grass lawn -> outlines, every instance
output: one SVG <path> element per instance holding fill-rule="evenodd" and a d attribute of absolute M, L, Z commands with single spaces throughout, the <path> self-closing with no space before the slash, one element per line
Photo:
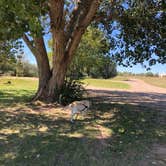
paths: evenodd
<path fill-rule="evenodd" d="M 16 105 L 18 102 L 23 104 L 24 103 L 29 100 L 34 95 L 37 88 L 37 80 L 33 79 L 25 78 L 5 77 L 1 77 L 0 80 L 0 107 L 4 107 L 14 105 Z"/>
<path fill-rule="evenodd" d="M 127 83 L 119 82 L 122 80 L 118 79 L 117 80 L 115 79 L 92 79 L 86 78 L 88 79 L 84 79 L 83 81 L 86 85 L 96 87 L 106 88 L 121 89 L 130 89 L 130 87 Z"/>
<path fill-rule="evenodd" d="M 78 120 L 73 124 L 70 123 L 70 119 L 69 113 L 53 105 L 49 105 L 39 102 L 28 104 L 25 102 L 29 101 L 35 90 L 37 85 L 37 81 L 27 79 L 11 80 L 11 85 L 6 84 L 6 80 L 0 79 L 0 102 L 1 106 L 0 111 L 0 165 L 5 166 L 72 166 L 129 166 L 152 165 L 155 163 L 158 165 L 164 164 L 165 161 L 153 155 L 153 144 L 163 146 L 166 142 L 166 136 L 165 113 L 146 108 L 129 105 L 107 103 L 99 98 L 92 98 L 93 104 L 89 113 L 84 116 L 79 116 Z M 19 107 L 14 105 L 15 101 Z"/>

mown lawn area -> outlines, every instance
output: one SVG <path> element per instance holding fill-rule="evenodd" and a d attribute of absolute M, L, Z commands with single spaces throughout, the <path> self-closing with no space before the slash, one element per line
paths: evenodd
<path fill-rule="evenodd" d="M 38 81 L 36 80 L 38 79 L 28 78 L 24 78 L 6 77 L 0 77 L 0 107 L 4 107 L 19 104 L 17 103 L 21 103 L 23 104 L 31 99 L 33 95 L 34 95 L 37 88 Z"/>
<path fill-rule="evenodd" d="M 65 111 L 60 107 L 54 104 L 47 104 L 40 102 L 29 103 L 29 102 L 37 87 L 37 80 L 12 80 L 10 85 L 1 79 L 0 84 L 0 165 L 5 166 L 79 166 L 133 166 L 152 165 L 155 163 L 158 165 L 165 164 L 164 160 L 155 156 L 153 153 L 153 145 L 162 146 L 166 144 L 166 135 L 165 114 L 155 110 L 137 106 L 122 104 L 112 104 L 99 97 L 92 97 L 88 99 L 93 103 L 88 113 L 83 116 L 80 115 L 77 121 L 73 125 L 70 121 L 70 115 L 69 111 Z"/>
<path fill-rule="evenodd" d="M 120 89 L 130 89 L 130 87 L 127 83 L 119 82 L 123 80 L 116 79 L 118 80 L 114 79 L 116 78 L 113 79 L 94 79 L 86 78 L 88 79 L 84 79 L 83 81 L 87 86 L 98 87 L 105 88 Z"/>

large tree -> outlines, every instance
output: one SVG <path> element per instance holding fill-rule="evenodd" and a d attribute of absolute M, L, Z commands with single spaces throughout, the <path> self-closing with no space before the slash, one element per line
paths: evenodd
<path fill-rule="evenodd" d="M 103 30 L 109 39 L 110 43 L 110 48 L 117 48 L 121 47 L 122 52 L 115 52 L 119 62 L 125 58 L 133 63 L 142 62 L 146 59 L 150 59 L 152 64 L 154 61 L 165 62 L 165 52 L 164 48 L 165 32 L 165 1 L 160 0 L 156 1 L 152 0 L 78 0 L 10 0 L 0 0 L 0 41 L 9 40 L 16 40 L 22 38 L 25 42 L 32 52 L 36 59 L 39 71 L 39 87 L 35 99 L 53 100 L 57 100 L 66 75 L 67 69 L 73 58 L 75 52 L 81 40 L 81 38 L 87 28 L 91 23 Z M 44 38 L 48 33 L 51 33 L 53 40 L 53 44 L 52 48 L 53 54 L 52 68 L 50 68 Z M 120 32 L 114 41 L 115 34 L 113 35 L 114 27 Z M 153 58 L 154 55 L 158 58 Z"/>

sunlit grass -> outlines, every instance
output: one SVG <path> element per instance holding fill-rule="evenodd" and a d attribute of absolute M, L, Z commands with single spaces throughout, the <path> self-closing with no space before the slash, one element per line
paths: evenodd
<path fill-rule="evenodd" d="M 38 81 L 35 79 L 24 78 L 6 77 L 1 77 L 0 80 L 0 107 L 8 106 L 12 104 L 23 103 L 29 100 L 34 95 L 37 88 Z"/>
<path fill-rule="evenodd" d="M 119 81 L 112 79 L 92 79 L 86 78 L 88 79 L 84 79 L 83 81 L 86 85 L 95 87 L 106 88 L 121 89 L 130 89 L 130 86 L 126 83 L 121 82 L 118 80 Z"/>
<path fill-rule="evenodd" d="M 0 80 L 0 107 L 11 106 L 12 103 L 14 105 L 19 104 L 23 104 L 26 102 L 31 100 L 31 99 L 34 95 L 37 89 L 38 80 L 37 79 L 29 78 L 3 77 L 1 77 Z M 128 89 L 131 87 L 126 83 L 124 83 L 108 79 L 109 80 L 99 79 L 86 79 L 82 81 L 87 85 L 104 88 L 124 89 Z"/>
<path fill-rule="evenodd" d="M 0 77 L 0 86 L 1 90 L 28 90 L 26 89 L 31 90 L 36 90 L 38 81 L 36 80 L 38 79 L 25 78 L 21 77 L 23 78 L 15 77 Z"/>

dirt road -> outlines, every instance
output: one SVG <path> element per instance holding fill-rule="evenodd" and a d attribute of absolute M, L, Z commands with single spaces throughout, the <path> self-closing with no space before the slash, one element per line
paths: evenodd
<path fill-rule="evenodd" d="M 111 102 L 113 103 L 128 104 L 132 104 L 142 106 L 144 106 L 157 109 L 164 111 L 166 111 L 166 89 L 153 86 L 148 84 L 141 80 L 137 79 L 131 79 L 127 81 L 122 81 L 126 83 L 127 83 L 132 87 L 128 90 L 120 90 L 114 89 L 98 88 L 89 86 L 89 87 L 86 88 L 96 97 L 99 97 L 103 99 L 103 101 Z"/>
<path fill-rule="evenodd" d="M 165 88 L 161 88 L 159 87 L 153 86 L 144 82 L 144 81 L 137 79 L 131 79 L 127 81 L 122 81 L 127 83 L 131 86 L 131 90 L 129 91 L 136 92 L 148 92 L 153 93 L 151 92 L 156 93 L 161 93 L 166 94 L 166 90 Z"/>

